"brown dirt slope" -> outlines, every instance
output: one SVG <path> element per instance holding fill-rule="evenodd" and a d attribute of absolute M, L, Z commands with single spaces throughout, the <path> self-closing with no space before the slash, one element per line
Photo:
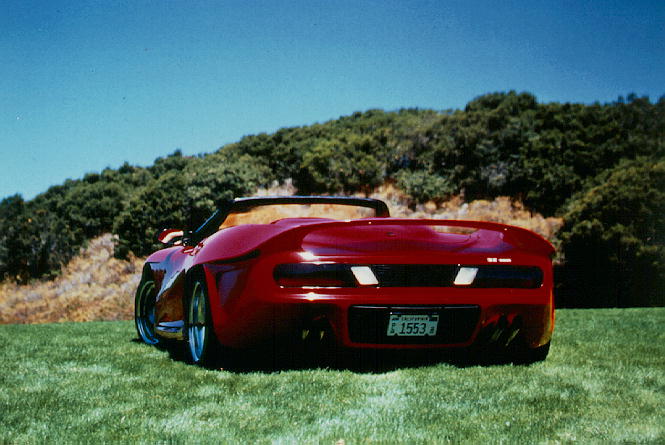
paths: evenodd
<path fill-rule="evenodd" d="M 135 258 L 125 261 L 113 258 L 114 237 L 108 233 L 90 241 L 85 249 L 62 269 L 61 274 L 53 280 L 36 282 L 26 285 L 17 285 L 13 283 L 0 283 L 0 323 L 42 323 L 51 322 L 131 319 L 133 315 L 133 296 L 140 277 L 142 261 Z"/>

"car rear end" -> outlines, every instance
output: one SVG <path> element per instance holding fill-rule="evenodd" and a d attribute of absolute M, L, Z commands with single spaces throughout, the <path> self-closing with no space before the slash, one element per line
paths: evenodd
<path fill-rule="evenodd" d="M 272 338 L 328 335 L 338 347 L 357 349 L 402 349 L 457 348 L 480 344 L 497 345 L 521 344 L 528 348 L 537 348 L 548 343 L 553 329 L 554 315 L 552 288 L 551 245 L 537 235 L 522 229 L 497 224 L 447 221 L 401 220 L 386 218 L 324 224 L 296 228 L 265 244 L 241 266 L 224 265 L 213 276 L 220 293 L 219 324 L 218 335 L 224 344 L 246 346 Z"/>

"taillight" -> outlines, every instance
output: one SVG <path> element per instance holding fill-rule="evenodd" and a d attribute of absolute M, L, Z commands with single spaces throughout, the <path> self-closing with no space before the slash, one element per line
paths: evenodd
<path fill-rule="evenodd" d="M 441 265 L 395 264 L 383 264 L 363 265 L 324 263 L 292 263 L 276 265 L 273 273 L 276 283 L 283 287 L 455 287 L 478 288 L 521 288 L 532 289 L 539 288 L 543 282 L 543 271 L 535 266 L 491 265 L 465 265 L 445 264 Z"/>
<path fill-rule="evenodd" d="M 496 267 L 487 266 L 480 267 L 473 283 L 473 287 L 486 288 L 523 288 L 532 289 L 539 288 L 543 282 L 543 273 L 541 269 L 537 267 L 521 266 L 502 266 Z"/>
<path fill-rule="evenodd" d="M 275 267 L 274 272 L 274 279 L 281 287 L 356 287 L 356 280 L 348 265 L 340 264 L 324 264 L 302 263 L 295 263 L 293 264 L 281 264 Z"/>

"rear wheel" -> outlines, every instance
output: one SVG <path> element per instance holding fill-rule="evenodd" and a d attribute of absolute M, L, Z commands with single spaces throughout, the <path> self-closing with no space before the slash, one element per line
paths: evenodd
<path fill-rule="evenodd" d="M 154 280 L 148 278 L 142 280 L 136 293 L 135 300 L 135 325 L 139 339 L 145 343 L 153 345 L 157 344 L 159 340 L 155 333 L 155 284 Z"/>
<path fill-rule="evenodd" d="M 196 278 L 193 282 L 187 303 L 186 315 L 187 350 L 191 362 L 203 366 L 211 366 L 218 357 L 219 346 L 213 330 L 208 296 L 205 281 L 200 278 Z"/>

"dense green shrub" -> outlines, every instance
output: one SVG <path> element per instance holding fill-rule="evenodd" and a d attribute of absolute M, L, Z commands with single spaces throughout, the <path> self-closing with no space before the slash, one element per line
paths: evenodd
<path fill-rule="evenodd" d="M 396 174 L 396 186 L 417 201 L 424 202 L 432 200 L 436 202 L 440 202 L 454 193 L 457 188 L 449 180 L 436 174 L 431 174 L 421 170 L 414 171 L 405 169 Z"/>
<path fill-rule="evenodd" d="M 145 178 L 140 169 L 123 166 L 119 171 L 108 169 L 99 174 L 89 174 L 79 181 L 68 180 L 62 185 L 52 187 L 32 200 L 25 203 L 19 195 L 4 199 L 0 206 L 0 278 L 13 277 L 23 282 L 34 277 L 50 276 L 59 272 L 61 266 L 70 260 L 89 239 L 112 230 L 114 220 L 124 207 L 125 201 L 131 190 L 128 184 L 140 182 Z"/>
<path fill-rule="evenodd" d="M 126 194 L 121 184 L 117 183 L 98 180 L 93 182 L 83 181 L 66 192 L 56 204 L 55 213 L 62 216 L 69 230 L 75 233 L 76 238 L 88 239 L 109 231 L 113 226 L 114 218 L 123 210 L 123 201 Z"/>
<path fill-rule="evenodd" d="M 349 193 L 357 191 L 369 192 L 385 180 L 385 162 L 381 153 L 381 147 L 375 139 L 369 136 L 361 136 L 353 134 L 342 134 L 331 140 L 321 140 L 310 150 L 303 154 L 301 171 L 297 178 L 296 185 L 306 193 Z"/>
<path fill-rule="evenodd" d="M 10 277 L 15 277 L 21 280 L 26 279 L 28 274 L 27 258 L 19 253 L 30 248 L 31 220 L 26 211 L 26 206 L 23 198 L 19 195 L 13 195 L 0 201 L 0 234 L 0 279 L 4 279 Z"/>
<path fill-rule="evenodd" d="M 184 195 L 185 179 L 180 171 L 170 171 L 157 178 L 152 180 L 135 195 L 130 200 L 125 209 L 117 216 L 113 230 L 119 237 L 119 241 L 116 247 L 116 256 L 125 257 L 131 250 L 138 255 L 144 255 L 159 248 L 157 236 L 161 230 L 168 228 L 184 228 L 186 220 Z"/>
<path fill-rule="evenodd" d="M 201 159 L 196 159 L 184 172 L 185 187 L 182 192 L 188 218 L 186 222 L 186 227 L 192 229 L 197 227 L 216 210 L 221 201 L 248 195 L 261 186 L 266 186 L 271 182 L 272 176 L 268 167 L 264 164 L 262 159 L 245 154 L 236 158 L 228 156 L 225 152 L 220 152 Z"/>
<path fill-rule="evenodd" d="M 565 304 L 572 306 L 634 306 L 665 305 L 665 158 L 656 162 L 645 157 L 634 161 L 624 162 L 613 169 L 600 175 L 594 186 L 572 199 L 565 215 L 565 224 L 560 233 L 566 265 L 564 288 Z"/>
<path fill-rule="evenodd" d="M 249 194 L 259 186 L 264 185 L 268 169 L 255 159 L 248 155 L 241 156 L 237 159 L 230 159 L 222 152 L 204 158 L 190 158 L 184 165 L 184 171 L 179 168 L 163 172 L 161 176 L 153 179 L 133 196 L 125 208 L 115 219 L 114 233 L 120 235 L 115 254 L 119 257 L 126 257 L 130 250 L 137 255 L 146 255 L 160 247 L 156 237 L 163 229 L 174 228 L 186 230 L 194 230 L 214 211 L 222 200 Z"/>

